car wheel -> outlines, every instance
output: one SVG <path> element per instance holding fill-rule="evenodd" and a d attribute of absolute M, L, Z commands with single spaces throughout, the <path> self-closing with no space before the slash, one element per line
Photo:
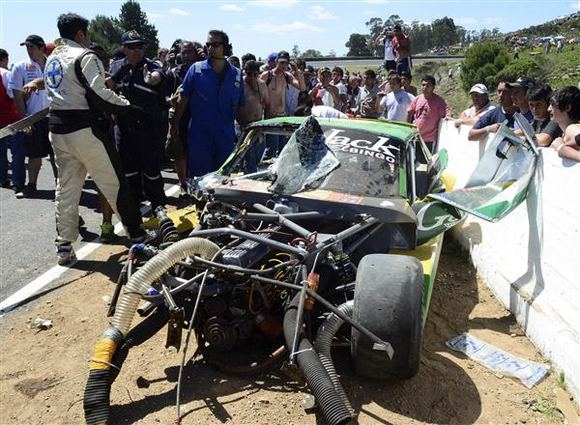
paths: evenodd
<path fill-rule="evenodd" d="M 423 272 L 422 265 L 416 258 L 402 255 L 372 254 L 364 257 L 360 262 L 357 271 L 353 310 L 353 319 L 361 324 L 385 341 L 390 343 L 394 351 L 393 359 L 389 359 L 385 351 L 372 349 L 375 342 L 352 327 L 351 351 L 355 364 L 356 372 L 362 376 L 378 379 L 407 379 L 415 375 L 419 368 L 423 325 L 422 327 Z"/>

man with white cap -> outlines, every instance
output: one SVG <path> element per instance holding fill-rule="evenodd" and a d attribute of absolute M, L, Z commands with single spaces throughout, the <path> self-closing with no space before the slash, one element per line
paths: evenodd
<path fill-rule="evenodd" d="M 459 128 L 462 124 L 471 125 L 475 124 L 479 117 L 495 107 L 496 106 L 490 104 L 489 99 L 489 93 L 487 88 L 484 84 L 478 83 L 471 87 L 469 94 L 472 100 L 473 105 L 469 108 L 465 110 L 460 114 L 459 118 L 455 120 L 455 126 Z"/>

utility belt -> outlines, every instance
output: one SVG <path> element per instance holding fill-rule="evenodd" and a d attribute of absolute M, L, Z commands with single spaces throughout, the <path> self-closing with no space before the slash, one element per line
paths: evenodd
<path fill-rule="evenodd" d="M 100 115 L 90 110 L 51 110 L 49 112 L 49 129 L 52 133 L 59 134 L 66 134 L 74 132 L 84 128 L 92 127 L 98 124 Z"/>

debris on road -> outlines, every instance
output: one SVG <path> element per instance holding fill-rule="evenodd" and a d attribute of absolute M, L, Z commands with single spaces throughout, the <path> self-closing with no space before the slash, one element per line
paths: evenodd
<path fill-rule="evenodd" d="M 33 321 L 29 324 L 30 329 L 37 330 L 37 333 L 38 332 L 52 328 L 53 324 L 51 320 L 42 318 L 38 317 Z"/>
<path fill-rule="evenodd" d="M 528 388 L 531 388 L 544 378 L 549 369 L 549 366 L 515 357 L 506 352 L 467 333 L 463 333 L 446 342 L 446 344 L 450 349 L 461 352 L 477 362 L 493 371 L 494 373 L 517 378 Z"/>

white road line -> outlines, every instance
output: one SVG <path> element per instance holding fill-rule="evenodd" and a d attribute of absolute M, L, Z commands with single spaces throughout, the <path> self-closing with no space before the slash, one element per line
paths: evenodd
<path fill-rule="evenodd" d="M 0 316 L 10 311 L 35 295 L 39 291 L 71 269 L 72 268 L 58 265 L 53 267 L 35 279 L 0 303 Z M 86 244 L 76 252 L 77 260 L 82 260 L 103 245 L 96 239 Z M 165 193 L 168 197 L 178 192 L 180 187 L 178 183 L 168 189 Z M 124 233 L 124 228 L 120 222 L 115 225 L 115 233 L 120 234 Z M 148 206 L 143 206 L 141 209 L 143 215 L 151 208 Z"/>

